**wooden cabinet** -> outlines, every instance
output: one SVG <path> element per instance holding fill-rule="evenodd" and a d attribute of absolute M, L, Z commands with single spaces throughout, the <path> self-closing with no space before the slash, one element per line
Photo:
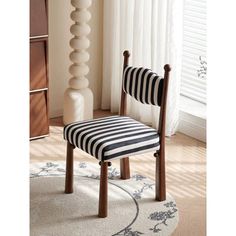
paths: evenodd
<path fill-rule="evenodd" d="M 45 0 L 30 0 L 30 35 L 31 37 L 36 36 L 44 36 L 42 35 L 48 36 L 48 29 L 47 10 L 47 1 Z"/>
<path fill-rule="evenodd" d="M 47 4 L 47 0 L 30 0 L 30 87 L 30 128 L 30 139 L 48 136 L 49 132 L 48 103 L 48 62 L 47 57 L 48 37 Z"/>
<path fill-rule="evenodd" d="M 35 92 L 30 94 L 30 132 L 31 138 L 41 137 L 47 135 L 48 135 L 49 131 L 48 120 L 47 101 L 47 91 L 42 91 L 38 92 Z"/>

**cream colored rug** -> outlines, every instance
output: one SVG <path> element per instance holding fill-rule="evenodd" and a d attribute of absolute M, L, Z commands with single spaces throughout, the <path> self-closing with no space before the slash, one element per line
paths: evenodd
<path fill-rule="evenodd" d="M 108 199 L 109 203 L 108 214 L 107 218 L 97 218 L 98 204 L 99 182 L 99 165 L 75 162 L 74 169 L 74 194 L 64 194 L 65 166 L 65 162 L 51 162 L 49 163 L 37 163 L 31 164 L 30 199 L 30 236 L 100 236 L 116 236 L 120 235 L 127 236 L 152 235 L 170 235 L 175 229 L 178 223 L 179 216 L 175 201 L 168 193 L 167 201 L 161 202 L 154 201 L 154 183 L 143 176 L 136 174 L 129 180 L 120 180 L 118 171 L 114 167 L 109 167 L 109 182 L 108 189 L 109 195 Z"/>

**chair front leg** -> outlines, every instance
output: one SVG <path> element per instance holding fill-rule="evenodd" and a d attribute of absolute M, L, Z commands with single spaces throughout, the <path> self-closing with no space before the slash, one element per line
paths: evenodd
<path fill-rule="evenodd" d="M 66 171 L 65 188 L 65 193 L 70 194 L 68 193 L 73 193 L 73 149 L 75 148 L 74 145 L 73 145 L 68 142 L 67 143 L 67 150 L 66 167 Z"/>
<path fill-rule="evenodd" d="M 107 217 L 107 213 L 108 197 L 108 166 L 109 164 L 110 163 L 101 161 L 99 164 L 101 165 L 100 178 L 100 182 L 99 199 L 99 208 L 98 215 L 100 218 L 104 218 Z"/>
<path fill-rule="evenodd" d="M 130 179 L 130 170 L 129 157 L 124 158 L 120 159 L 120 175 L 121 179 Z"/>
<path fill-rule="evenodd" d="M 156 188 L 156 195 L 155 199 L 158 201 L 165 201 L 166 199 L 166 185 L 165 168 L 165 153 L 163 149 L 161 147 L 159 151 L 153 155 L 156 157 L 156 178 L 155 182 Z"/>

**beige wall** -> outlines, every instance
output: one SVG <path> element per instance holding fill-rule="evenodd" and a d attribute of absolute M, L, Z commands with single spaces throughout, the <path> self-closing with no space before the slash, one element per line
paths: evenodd
<path fill-rule="evenodd" d="M 69 45 L 69 41 L 72 36 L 70 32 L 70 27 L 73 22 L 70 18 L 70 14 L 73 9 L 70 3 L 70 0 L 49 0 L 49 66 L 49 113 L 50 117 L 55 117 L 63 115 L 63 100 L 64 92 L 67 87 L 68 80 L 71 76 L 68 71 L 68 69 L 71 63 L 69 59 L 69 54 L 72 50 Z M 90 85 L 89 86 L 93 92 L 94 98 L 94 110 L 100 108 L 101 104 L 102 67 L 102 38 L 103 4 L 103 0 L 93 0 L 93 4 L 89 9 L 91 13 L 92 17 L 89 23 L 91 30 L 89 37 L 90 41 L 90 46 L 89 50 L 90 56 L 90 60 L 88 64 L 90 71 L 87 77 L 89 79 Z"/>

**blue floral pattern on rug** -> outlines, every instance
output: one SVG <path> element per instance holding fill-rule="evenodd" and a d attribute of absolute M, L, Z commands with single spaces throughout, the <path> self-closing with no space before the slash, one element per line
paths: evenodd
<path fill-rule="evenodd" d="M 154 184 L 151 184 L 143 183 L 143 187 L 140 189 L 136 190 L 133 194 L 134 198 L 137 199 L 141 199 L 142 198 L 142 194 L 143 194 L 145 190 L 149 189 L 153 189 L 152 186 L 153 188 Z M 138 181 L 137 179 L 136 181 Z"/>
<path fill-rule="evenodd" d="M 172 201 L 165 204 L 163 205 L 166 206 L 168 210 L 166 211 L 157 211 L 150 214 L 148 218 L 151 220 L 156 221 L 159 223 L 155 224 L 153 228 L 151 228 L 149 229 L 155 233 L 159 233 L 158 232 L 162 231 L 161 228 L 157 227 L 164 224 L 166 226 L 168 226 L 167 221 L 170 219 L 175 217 L 175 213 L 177 212 L 176 204 Z"/>
<path fill-rule="evenodd" d="M 122 233 L 118 234 L 115 235 L 118 236 L 137 236 L 145 234 L 138 231 L 133 231 L 132 228 L 126 228 Z"/>

